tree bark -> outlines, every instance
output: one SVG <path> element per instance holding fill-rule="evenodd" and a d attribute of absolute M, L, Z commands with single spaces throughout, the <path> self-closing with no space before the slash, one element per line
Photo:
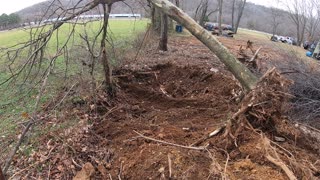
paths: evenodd
<path fill-rule="evenodd" d="M 233 30 L 235 28 L 234 23 L 234 17 L 235 5 L 235 1 L 237 0 L 233 0 L 232 4 L 232 8 L 231 19 L 232 22 L 231 22 Z"/>
<path fill-rule="evenodd" d="M 160 35 L 159 50 L 166 51 L 168 50 L 167 44 L 168 42 L 168 15 L 164 14 L 166 13 L 161 13 L 161 31 Z"/>
<path fill-rule="evenodd" d="M 108 25 L 110 12 L 111 12 L 112 4 L 112 3 L 108 4 L 102 4 L 103 8 L 104 16 L 103 29 L 101 43 L 101 53 L 102 51 L 101 57 L 102 65 L 103 65 L 106 85 L 106 89 L 108 93 L 110 96 L 114 96 L 115 95 L 115 91 L 113 81 L 112 72 L 112 68 L 110 63 L 108 59 L 106 47 L 106 42 Z"/>
<path fill-rule="evenodd" d="M 208 0 L 204 0 L 201 5 L 201 11 L 202 9 L 199 21 L 199 24 L 202 26 L 204 26 L 206 17 L 207 16 L 208 6 Z"/>
<path fill-rule="evenodd" d="M 222 13 L 223 9 L 222 11 L 223 5 L 223 0 L 218 0 L 219 8 L 219 15 L 218 19 L 219 29 L 219 35 L 222 35 Z"/>
<path fill-rule="evenodd" d="M 236 59 L 218 40 L 203 28 L 190 17 L 185 13 L 167 0 L 147 0 L 155 6 L 165 13 L 171 18 L 175 20 L 182 25 L 187 29 L 205 45 L 219 58 L 239 81 L 243 87 L 247 90 L 252 90 L 256 85 L 258 78 L 250 72 L 250 70 L 243 64 Z"/>

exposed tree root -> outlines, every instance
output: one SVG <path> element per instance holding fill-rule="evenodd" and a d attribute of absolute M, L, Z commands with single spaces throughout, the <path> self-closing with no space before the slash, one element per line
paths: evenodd
<path fill-rule="evenodd" d="M 261 146 L 261 152 L 268 161 L 282 169 L 290 180 L 294 180 L 307 177 L 312 179 L 316 177 L 312 173 L 312 168 L 296 159 L 289 150 L 275 143 L 277 146 L 273 147 L 269 138 L 282 133 L 287 134 L 291 137 L 297 137 L 297 134 L 302 134 L 291 124 L 284 124 L 284 108 L 285 102 L 287 102 L 289 98 L 287 91 L 288 87 L 292 82 L 283 77 L 273 68 L 266 73 L 261 79 L 256 88 L 247 94 L 242 101 L 239 111 L 232 116 L 232 117 L 227 123 L 223 137 L 229 139 L 228 147 L 226 148 L 232 149 L 236 148 L 246 141 L 247 136 L 252 136 L 249 134 L 253 134 L 253 138 L 263 137 L 262 141 L 259 141 Z M 291 140 L 292 142 L 296 142 L 296 138 Z"/>
<path fill-rule="evenodd" d="M 281 168 L 286 174 L 290 180 L 297 180 L 297 178 L 294 174 L 280 158 L 276 150 L 276 149 L 271 146 L 269 138 L 263 137 L 263 142 L 262 140 L 264 147 L 265 151 L 265 155 L 266 159 L 267 159 L 274 164 Z M 272 154 L 277 158 L 272 157 L 271 153 Z"/>

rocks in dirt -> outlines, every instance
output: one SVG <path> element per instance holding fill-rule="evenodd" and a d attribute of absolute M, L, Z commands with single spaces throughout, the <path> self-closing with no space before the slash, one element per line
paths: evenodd
<path fill-rule="evenodd" d="M 215 68 L 211 68 L 210 71 L 215 73 L 219 72 L 219 70 Z"/>
<path fill-rule="evenodd" d="M 277 142 L 285 142 L 286 139 L 282 137 L 276 136 L 275 135 L 274 140 Z"/>
<path fill-rule="evenodd" d="M 95 171 L 95 170 L 92 164 L 90 163 L 85 163 L 87 164 L 83 164 L 85 165 L 83 166 L 81 171 L 77 172 L 76 176 L 72 179 L 74 180 L 90 180 L 93 175 L 94 175 Z"/>

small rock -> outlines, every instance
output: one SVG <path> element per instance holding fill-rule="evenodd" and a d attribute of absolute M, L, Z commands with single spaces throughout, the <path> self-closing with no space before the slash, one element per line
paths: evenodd
<path fill-rule="evenodd" d="M 276 136 L 274 138 L 275 141 L 280 142 L 284 142 L 285 140 L 285 138 Z"/>
<path fill-rule="evenodd" d="M 211 68 L 210 71 L 215 73 L 219 72 L 219 70 L 215 68 Z"/>

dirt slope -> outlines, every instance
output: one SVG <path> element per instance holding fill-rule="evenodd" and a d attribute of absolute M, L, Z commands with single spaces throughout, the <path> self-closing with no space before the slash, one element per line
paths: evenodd
<path fill-rule="evenodd" d="M 226 142 L 226 137 L 219 135 L 198 145 L 206 150 L 195 150 L 159 143 L 139 137 L 138 132 L 146 136 L 167 142 L 188 146 L 194 143 L 223 125 L 239 108 L 238 100 L 241 89 L 233 77 L 225 70 L 223 65 L 196 39 L 188 37 L 175 37 L 170 40 L 170 53 L 156 51 L 153 46 L 148 46 L 137 61 L 131 62 L 116 71 L 118 90 L 117 98 L 111 100 L 102 91 L 98 91 L 96 95 L 84 99 L 82 104 L 66 104 L 65 115 L 59 119 L 47 119 L 46 127 L 75 118 L 79 119 L 76 125 L 63 131 L 59 130 L 51 131 L 46 135 L 41 137 L 42 145 L 30 156 L 24 156 L 15 159 L 15 177 L 26 179 L 33 177 L 42 179 L 48 177 L 55 179 L 71 179 L 81 170 L 85 163 L 89 163 L 93 166 L 91 179 L 115 179 L 119 178 L 124 179 L 218 179 L 222 177 L 227 177 L 231 179 L 287 179 L 286 175 L 281 169 L 265 159 L 261 152 L 262 146 L 259 136 L 242 133 L 241 144 L 229 146 Z M 298 158 L 303 159 L 314 167 L 314 178 L 319 172 L 318 152 L 313 149 L 305 149 L 300 145 L 295 146 L 289 137 L 285 137 L 286 141 L 281 144 Z M 296 172 L 301 179 L 305 178 L 301 172 Z M 287 155 L 284 151 L 281 157 Z"/>

